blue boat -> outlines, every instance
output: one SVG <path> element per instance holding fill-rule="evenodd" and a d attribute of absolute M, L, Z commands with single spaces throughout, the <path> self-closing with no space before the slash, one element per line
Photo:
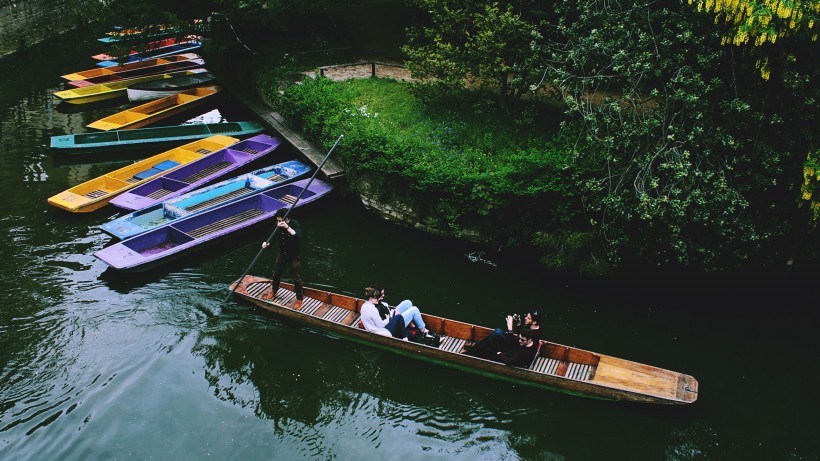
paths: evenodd
<path fill-rule="evenodd" d="M 190 41 L 188 42 L 175 44 L 129 55 L 123 58 L 121 62 L 117 60 L 103 60 L 95 64 L 99 67 L 111 67 L 118 66 L 124 63 L 137 62 L 149 59 L 192 52 L 200 49 L 203 44 L 199 41 Z"/>
<path fill-rule="evenodd" d="M 257 192 L 268 190 L 300 178 L 311 171 L 312 167 L 297 160 L 293 160 L 266 167 L 207 187 L 198 189 L 154 205 L 133 212 L 104 224 L 100 226 L 103 231 L 112 236 L 122 240 L 147 232 L 157 227 L 172 223 L 179 219 L 206 211 L 217 206 L 241 199 Z"/>
<path fill-rule="evenodd" d="M 242 167 L 262 160 L 280 146 L 281 140 L 265 134 L 260 134 L 219 150 L 172 171 L 154 178 L 112 199 L 111 204 L 130 211 L 139 210 L 194 190 L 200 187 L 213 182 Z"/>
<path fill-rule="evenodd" d="M 330 193 L 333 189 L 332 185 L 317 179 L 304 179 L 262 192 L 258 192 L 246 197 L 176 221 L 114 244 L 94 253 L 94 255 L 115 270 L 134 272 L 144 271 L 161 266 L 172 260 L 204 247 L 233 233 L 272 221 L 277 210 L 291 206 L 300 207 L 313 202 Z"/>

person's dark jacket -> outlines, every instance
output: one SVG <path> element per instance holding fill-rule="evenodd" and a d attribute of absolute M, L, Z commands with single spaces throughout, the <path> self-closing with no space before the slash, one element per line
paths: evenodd
<path fill-rule="evenodd" d="M 288 226 L 295 231 L 295 235 L 291 235 L 286 229 L 280 229 L 277 235 L 279 242 L 279 253 L 289 260 L 293 260 L 300 257 L 300 241 L 302 233 L 300 223 L 296 220 L 292 218 L 288 218 Z"/>

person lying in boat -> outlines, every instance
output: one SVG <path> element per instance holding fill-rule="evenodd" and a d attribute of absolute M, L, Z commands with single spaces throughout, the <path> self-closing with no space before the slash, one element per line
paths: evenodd
<path fill-rule="evenodd" d="M 502 352 L 497 352 L 496 356 L 492 360 L 503 363 L 509 366 L 528 368 L 532 363 L 538 350 L 538 345 L 539 341 L 533 338 L 533 331 L 530 327 L 523 326 L 518 334 L 518 344 L 514 345 L 506 351 Z"/>
<path fill-rule="evenodd" d="M 413 322 L 423 333 L 427 332 L 419 310 L 411 301 L 405 300 L 394 309 L 390 309 L 384 301 L 384 290 L 377 285 L 365 288 L 365 296 L 367 300 L 361 307 L 361 320 L 365 330 L 385 336 L 390 336 L 404 340 L 408 339 L 407 325 Z"/>
<path fill-rule="evenodd" d="M 519 339 L 520 331 L 524 328 L 529 328 L 533 341 L 538 342 L 541 336 L 540 323 L 542 319 L 542 315 L 538 309 L 534 309 L 526 314 L 523 318 L 517 314 L 507 316 L 505 320 L 506 325 L 506 329 L 497 328 L 489 335 L 472 346 L 464 348 L 461 352 L 465 354 L 481 358 L 492 359 L 500 352 L 505 352 L 519 343 Z"/>

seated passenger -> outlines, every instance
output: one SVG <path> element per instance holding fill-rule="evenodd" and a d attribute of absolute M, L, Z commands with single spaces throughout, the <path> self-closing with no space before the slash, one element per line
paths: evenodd
<path fill-rule="evenodd" d="M 408 300 L 404 301 L 395 309 L 390 309 L 382 300 L 384 296 L 384 290 L 377 286 L 365 288 L 365 296 L 367 300 L 361 307 L 361 318 L 362 324 L 366 330 L 385 336 L 390 336 L 408 340 L 408 334 L 406 330 L 406 325 L 413 321 L 420 330 L 427 332 L 418 309 Z"/>
<path fill-rule="evenodd" d="M 506 318 L 506 329 L 498 328 L 489 335 L 471 347 L 466 347 L 460 352 L 473 356 L 492 360 L 499 352 L 504 352 L 518 344 L 519 332 L 524 328 L 529 328 L 533 341 L 537 343 L 540 341 L 540 323 L 542 316 L 538 309 L 534 309 L 522 318 L 518 315 L 508 315 Z"/>
<path fill-rule="evenodd" d="M 422 334 L 426 334 L 428 331 L 421 316 L 420 309 L 414 305 L 410 300 L 404 300 L 395 307 L 394 311 L 399 314 L 404 318 L 406 327 L 410 327 L 411 321 L 420 330 Z M 379 301 L 376 305 L 383 319 L 388 318 L 391 314 L 391 310 L 388 305 L 384 300 L 385 294 L 385 290 L 378 285 L 373 285 L 374 288 L 381 291 L 381 295 L 378 300 Z"/>
<path fill-rule="evenodd" d="M 497 356 L 494 360 L 505 364 L 509 366 L 528 368 L 532 363 L 538 350 L 538 343 L 540 342 L 533 339 L 533 332 L 530 327 L 522 327 L 518 335 L 519 336 L 518 343 L 505 352 L 498 352 Z"/>

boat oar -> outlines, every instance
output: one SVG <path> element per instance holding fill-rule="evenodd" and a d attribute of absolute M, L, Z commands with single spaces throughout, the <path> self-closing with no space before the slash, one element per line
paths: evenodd
<path fill-rule="evenodd" d="M 318 166 L 309 180 L 302 190 L 288 209 L 282 219 L 286 219 L 299 201 L 325 163 L 329 158 L 344 135 L 342 134 L 337 139 L 324 158 Z M 264 245 L 259 251 L 243 274 L 236 283 L 226 299 L 222 302 L 226 302 L 232 297 L 236 290 L 243 281 L 257 261 L 265 249 Z M 269 245 L 276 235 L 280 227 L 275 226 L 273 231 L 265 242 Z"/>

